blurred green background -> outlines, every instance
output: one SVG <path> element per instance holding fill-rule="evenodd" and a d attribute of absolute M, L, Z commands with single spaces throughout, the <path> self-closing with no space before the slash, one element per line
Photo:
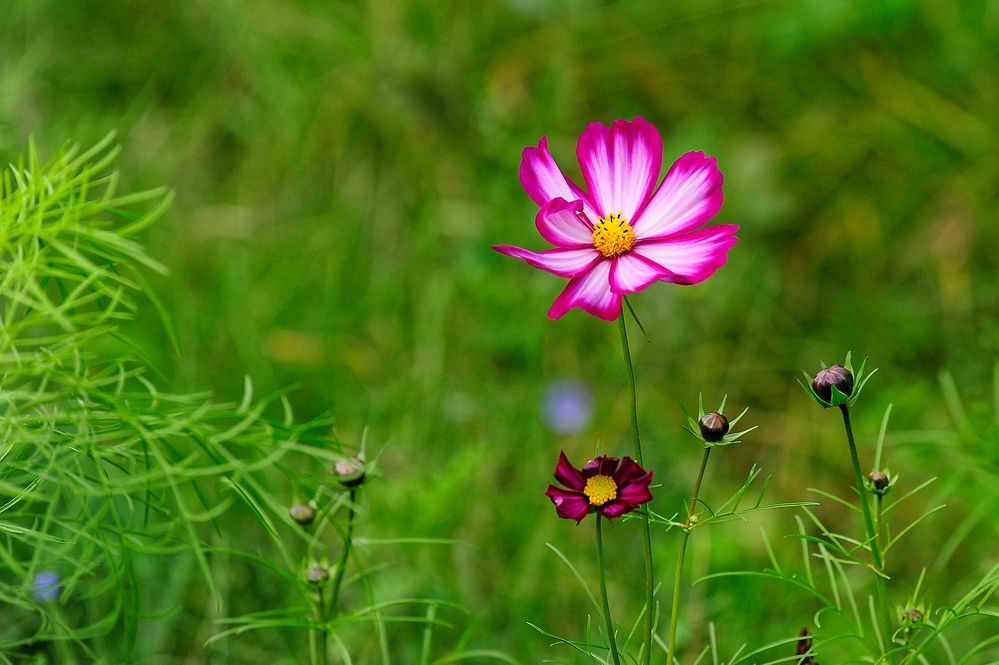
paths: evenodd
<path fill-rule="evenodd" d="M 598 441 L 608 453 L 631 451 L 617 328 L 575 311 L 556 323 L 544 316 L 562 281 L 490 251 L 499 242 L 540 249 L 532 205 L 517 181 L 520 150 L 546 134 L 559 165 L 576 176 L 575 141 L 588 122 L 643 115 L 663 132 L 667 164 L 689 149 L 713 154 L 725 175 L 725 204 L 716 221 L 741 225 L 740 242 L 715 278 L 694 287 L 655 286 L 632 299 L 652 340 L 633 339 L 648 465 L 656 471 L 658 512 L 679 511 L 700 457 L 679 406 L 728 399 L 760 427 L 742 446 L 716 455 L 706 484 L 706 500 L 726 498 L 754 461 L 774 475 L 771 498 L 801 500 L 810 486 L 847 495 L 852 476 L 836 416 L 816 409 L 793 382 L 800 369 L 841 361 L 847 350 L 881 368 L 855 417 L 867 459 L 885 405 L 895 403 L 888 460 L 909 487 L 938 474 L 943 477 L 911 510 L 948 502 L 891 565 L 904 593 L 924 565 L 931 571 L 928 594 L 942 603 L 996 560 L 998 431 L 993 406 L 993 368 L 999 336 L 999 132 L 999 4 L 992 2 L 549 2 L 322 2 L 269 0 L 105 3 L 79 0 L 8 0 L 0 6 L 0 156 L 11 162 L 33 135 L 44 155 L 69 140 L 88 144 L 117 129 L 123 192 L 167 184 L 177 195 L 170 212 L 148 233 L 149 250 L 171 268 L 171 276 L 153 280 L 177 327 L 182 354 L 175 353 L 151 306 L 127 331 L 181 391 L 211 388 L 221 399 L 239 398 L 246 373 L 263 393 L 295 383 L 291 401 L 303 419 L 332 412 L 344 438 L 358 440 L 365 429 L 383 467 L 361 535 L 456 537 L 460 546 L 415 546 L 382 553 L 393 565 L 379 581 L 385 596 L 416 594 L 457 600 L 472 612 L 475 645 L 500 648 L 528 662 L 555 653 L 524 621 L 579 637 L 586 618 L 586 598 L 544 543 L 555 542 L 592 578 L 591 530 L 558 519 L 543 494 L 560 448 L 582 463 Z M 691 651 L 704 643 L 709 620 L 729 649 L 795 633 L 816 610 L 806 600 L 764 583 L 721 580 L 693 587 L 683 639 Z M 769 513 L 750 524 L 697 532 L 692 575 L 765 565 L 758 526 L 776 538 L 794 528 L 790 515 Z M 564 378 L 584 381 L 596 397 L 594 418 L 582 432 L 561 436 L 548 429 L 540 406 L 547 386 Z M 623 523 L 611 543 L 613 601 L 628 624 L 639 603 L 639 538 L 634 523 Z M 678 534 L 657 535 L 665 583 Z M 400 627 L 393 646 L 405 654 L 420 628 Z M 819 510 L 834 526 L 857 528 L 833 505 Z M 199 639 L 178 642 L 176 655 L 199 654 L 207 626 Z"/>

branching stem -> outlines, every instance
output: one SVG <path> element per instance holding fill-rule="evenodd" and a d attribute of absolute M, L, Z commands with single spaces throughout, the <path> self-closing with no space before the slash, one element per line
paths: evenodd
<path fill-rule="evenodd" d="M 696 509 L 697 500 L 701 486 L 711 450 L 711 446 L 706 446 L 692 496 L 687 513 L 687 525 L 682 534 L 680 548 L 676 562 L 668 644 L 667 663 L 679 662 L 675 656 L 676 634 L 678 624 L 682 577 L 683 566 L 687 543 L 690 536 Z"/>
<path fill-rule="evenodd" d="M 867 497 L 867 492 L 863 479 L 856 445 L 850 420 L 848 407 L 844 404 L 840 407 L 849 445 L 855 476 L 855 480 L 864 518 L 868 541 L 872 556 L 875 572 L 877 601 L 880 611 L 882 624 L 881 629 L 884 640 L 885 650 L 889 651 L 891 647 L 891 625 L 887 601 L 887 590 L 884 576 L 884 568 L 880 550 L 878 533 L 880 529 L 880 518 L 878 528 L 875 527 Z"/>
<path fill-rule="evenodd" d="M 328 606 L 322 588 L 317 589 L 317 595 L 314 604 L 314 610 L 315 620 L 319 627 L 314 631 L 314 635 L 310 641 L 310 648 L 313 665 L 328 665 L 328 643 L 326 625 L 329 617 L 338 613 L 338 603 L 346 566 L 351 552 L 356 510 L 357 487 L 350 489 L 347 507 L 348 511 L 346 529 L 343 539 L 341 554 L 335 571 Z"/>

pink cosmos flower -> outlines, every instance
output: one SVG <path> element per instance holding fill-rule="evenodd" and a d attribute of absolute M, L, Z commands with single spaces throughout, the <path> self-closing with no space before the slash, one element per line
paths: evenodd
<path fill-rule="evenodd" d="M 559 517 L 580 522 L 589 512 L 597 512 L 607 518 L 615 518 L 635 509 L 653 498 L 649 488 L 653 473 L 645 471 L 632 459 L 626 456 L 622 459 L 606 456 L 600 456 L 589 461 L 579 470 L 569 462 L 563 450 L 559 457 L 554 476 L 567 490 L 551 484 L 545 493 L 554 504 Z"/>
<path fill-rule="evenodd" d="M 546 137 L 523 151 L 519 177 L 527 195 L 541 207 L 535 220 L 540 235 L 556 248 L 538 252 L 507 245 L 494 246 L 496 250 L 571 281 L 548 311 L 549 318 L 558 319 L 575 306 L 606 321 L 619 316 L 624 295 L 639 291 L 657 280 L 678 284 L 693 284 L 705 280 L 727 261 L 727 251 L 737 242 L 735 225 L 704 226 L 722 206 L 722 177 L 715 160 L 701 152 L 689 152 L 677 159 L 657 187 L 662 165 L 663 142 L 655 127 L 639 116 L 632 121 L 616 120 L 611 127 L 591 122 L 578 141 L 577 155 L 586 185 L 586 192 L 564 175 L 555 163 L 548 150 Z"/>

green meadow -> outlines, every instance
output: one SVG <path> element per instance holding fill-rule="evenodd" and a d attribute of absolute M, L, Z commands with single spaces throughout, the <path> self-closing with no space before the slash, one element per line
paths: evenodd
<path fill-rule="evenodd" d="M 715 508 L 741 487 L 754 464 L 762 471 L 745 498 L 752 505 L 768 477 L 761 505 L 801 501 L 828 528 L 863 539 L 862 514 L 826 496 L 858 499 L 839 413 L 818 408 L 795 380 L 847 357 L 877 369 L 851 413 L 866 474 L 883 426 L 883 462 L 898 479 L 889 500 L 915 492 L 892 512 L 892 537 L 916 522 L 886 557 L 892 620 L 918 605 L 930 621 L 913 638 L 924 639 L 979 582 L 977 611 L 904 665 L 996 665 L 999 654 L 999 498 L 999 4 L 932 0 L 685 2 L 198 0 L 179 2 L 6 0 L 0 4 L 0 158 L 8 184 L 0 208 L 0 315 L 0 663 L 316 664 L 307 608 L 311 588 L 295 576 L 307 542 L 285 508 L 314 496 L 331 517 L 329 559 L 337 560 L 347 504 L 332 463 L 362 446 L 371 467 L 356 504 L 355 541 L 339 601 L 351 612 L 329 627 L 329 663 L 611 662 L 557 640 L 602 641 L 602 618 L 563 556 L 596 594 L 593 524 L 559 519 L 545 494 L 561 449 L 579 465 L 596 454 L 632 455 L 627 386 L 617 326 L 574 310 L 556 322 L 545 315 L 565 281 L 490 250 L 497 243 L 543 249 L 518 173 L 522 149 L 545 136 L 561 169 L 581 183 L 575 142 L 589 123 L 644 116 L 663 133 L 665 166 L 692 149 L 715 156 L 724 175 L 724 206 L 712 222 L 741 226 L 727 264 L 701 285 L 656 284 L 629 298 L 646 334 L 629 319 L 646 468 L 654 471 L 655 512 L 682 520 L 702 455 L 684 413 L 721 403 L 755 431 L 713 453 L 700 496 Z M 844 615 L 826 612 L 814 596 L 773 576 L 711 576 L 734 571 L 804 573 L 800 532 L 821 535 L 802 508 L 762 510 L 693 532 L 688 548 L 677 656 L 681 664 L 796 662 L 794 637 L 804 626 L 820 640 L 857 616 L 869 632 L 872 581 L 860 565 L 834 571 Z M 19 237 L 15 204 L 29 209 L 49 194 L 36 176 L 37 199 L 13 197 L 17 177 L 77 144 L 84 151 L 113 135 L 89 160 L 118 175 L 114 195 L 152 194 L 98 205 L 91 217 L 110 229 L 138 223 L 125 244 L 68 229 L 42 242 Z M 605 524 L 608 595 L 623 637 L 636 625 L 644 598 L 640 522 L 627 518 Z M 592 394 L 592 416 L 572 432 L 555 431 L 544 410 L 548 389 L 569 380 Z M 680 529 L 653 525 L 660 638 L 665 638 Z M 55 378 L 27 363 L 16 325 L 31 320 L 31 352 L 65 370 L 89 363 L 101 377 L 32 403 Z M 60 252 L 32 300 L 18 285 L 26 250 Z M 31 417 L 102 407 L 108 434 L 76 445 L 97 419 L 35 424 Z M 879 662 L 847 640 L 815 648 L 821 665 Z M 60 575 L 60 598 L 41 601 L 31 579 L 48 568 Z M 73 330 L 68 356 L 48 341 Z M 808 553 L 817 576 L 831 563 Z M 97 296 L 60 306 L 91 287 Z"/>

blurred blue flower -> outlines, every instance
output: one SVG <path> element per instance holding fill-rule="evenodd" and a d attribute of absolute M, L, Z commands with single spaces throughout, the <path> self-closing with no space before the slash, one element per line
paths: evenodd
<path fill-rule="evenodd" d="M 546 422 L 549 428 L 557 433 L 565 435 L 577 433 L 585 428 L 589 424 L 593 410 L 593 396 L 590 390 L 583 382 L 576 380 L 560 380 L 549 385 L 545 392 L 543 403 L 543 410 Z"/>
<path fill-rule="evenodd" d="M 36 601 L 42 602 L 55 600 L 58 598 L 60 591 L 59 583 L 61 579 L 58 573 L 54 571 L 44 571 L 35 575 L 33 582 L 32 594 Z"/>

